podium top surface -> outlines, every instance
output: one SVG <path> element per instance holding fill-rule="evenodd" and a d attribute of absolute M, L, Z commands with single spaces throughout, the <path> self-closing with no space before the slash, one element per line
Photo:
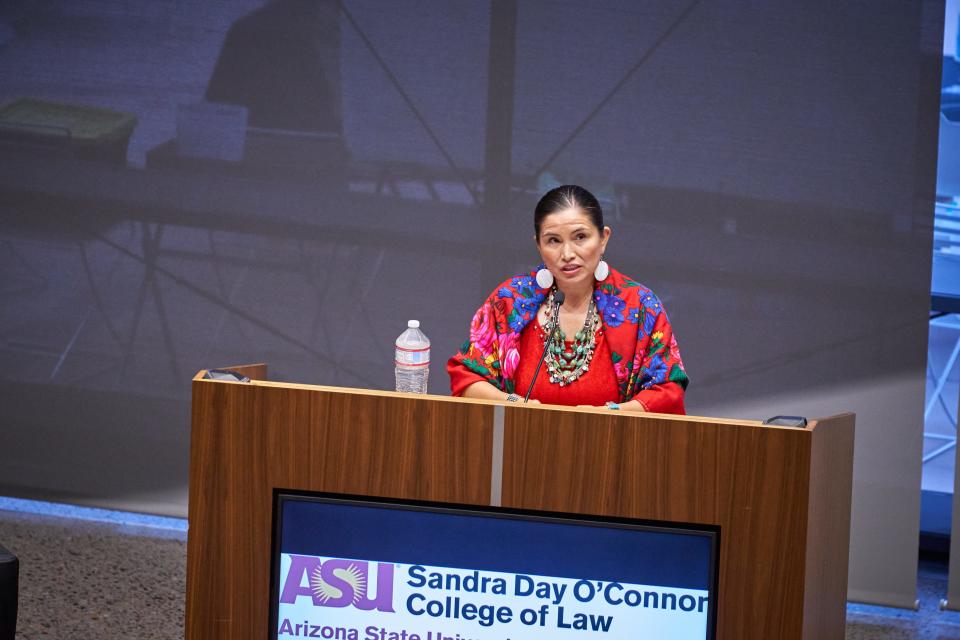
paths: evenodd
<path fill-rule="evenodd" d="M 253 378 L 248 382 L 237 382 L 220 380 L 204 379 L 205 370 L 200 370 L 193 379 L 194 383 L 203 383 L 237 385 L 284 389 L 295 389 L 352 395 L 405 398 L 447 403 L 458 403 L 493 406 L 504 406 L 514 409 L 587 413 L 596 413 L 609 416 L 612 411 L 599 407 L 583 407 L 545 404 L 526 404 L 503 401 L 446 396 L 440 395 L 407 393 L 383 390 L 271 381 Z M 654 417 L 659 420 L 672 420 L 693 423 L 728 424 L 732 425 L 794 431 L 813 430 L 821 418 L 808 419 L 806 428 L 772 425 L 766 425 L 758 420 L 726 418 L 705 416 L 647 413 L 624 411 L 622 416 L 635 418 L 644 417 Z M 231 367 L 234 371 L 242 367 Z"/>

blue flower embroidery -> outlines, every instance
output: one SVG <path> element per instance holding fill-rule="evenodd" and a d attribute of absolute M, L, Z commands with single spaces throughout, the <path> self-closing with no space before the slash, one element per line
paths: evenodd
<path fill-rule="evenodd" d="M 662 308 L 660 301 L 653 293 L 647 292 L 641 296 L 641 302 L 644 307 L 655 314 L 659 313 Z"/>
<path fill-rule="evenodd" d="M 534 279 L 529 276 L 519 276 L 512 279 L 511 285 L 514 289 L 519 290 L 525 288 L 531 289 L 534 288 Z"/>
<path fill-rule="evenodd" d="M 649 359 L 647 366 L 641 369 L 641 385 L 644 389 L 651 385 L 663 383 L 666 380 L 667 366 L 661 355 L 658 354 Z"/>
<path fill-rule="evenodd" d="M 514 308 L 526 318 L 527 318 L 539 308 L 540 302 L 536 297 L 531 297 L 527 298 L 516 298 Z"/>
<path fill-rule="evenodd" d="M 626 309 L 625 301 L 617 296 L 603 293 L 597 293 L 595 297 L 597 308 L 604 322 L 611 327 L 617 327 L 623 323 Z"/>
<path fill-rule="evenodd" d="M 656 323 L 657 315 L 646 308 L 644 308 L 643 315 L 643 324 L 639 333 L 644 336 L 649 336 L 653 331 Z"/>

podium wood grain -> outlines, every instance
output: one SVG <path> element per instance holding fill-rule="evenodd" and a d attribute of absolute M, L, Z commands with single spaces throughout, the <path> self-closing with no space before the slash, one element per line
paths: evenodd
<path fill-rule="evenodd" d="M 186 639 L 264 638 L 268 631 L 272 494 L 274 488 L 318 491 L 482 505 L 489 505 L 492 431 L 492 413 L 489 406 L 456 402 L 428 402 L 414 396 L 369 394 L 262 383 L 236 383 L 194 379 L 189 502 Z"/>
<path fill-rule="evenodd" d="M 720 525 L 719 640 L 840 640 L 844 635 L 854 423 L 852 414 L 816 421 L 805 429 L 760 426 L 757 422 L 620 413 L 585 409 L 515 406 L 483 401 L 263 382 L 239 383 L 204 380 L 194 378 L 190 481 L 186 640 L 263 638 L 268 632 L 272 495 L 274 488 L 308 490 L 480 505 L 491 504 L 491 474 L 502 467 L 499 500 L 506 507 Z M 242 369 L 252 378 L 266 376 L 265 364 Z"/>
<path fill-rule="evenodd" d="M 832 475 L 849 473 L 852 450 L 853 416 L 839 417 L 833 430 L 814 423 L 806 429 L 782 428 L 700 421 L 679 425 L 676 418 L 567 411 L 558 414 L 519 408 L 506 416 L 504 447 L 503 505 L 508 507 L 719 525 L 721 529 L 718 638 L 749 639 L 842 638 L 844 633 L 847 552 L 851 482 L 834 483 Z M 813 443 L 818 445 L 817 465 L 810 466 Z M 823 588 L 829 588 L 830 605 L 824 604 Z"/>

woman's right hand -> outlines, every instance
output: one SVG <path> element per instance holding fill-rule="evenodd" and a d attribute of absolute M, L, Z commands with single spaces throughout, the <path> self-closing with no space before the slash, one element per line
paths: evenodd
<path fill-rule="evenodd" d="M 507 400 L 507 394 L 485 381 L 478 381 L 466 388 L 462 393 L 463 397 L 487 399 L 492 400 Z M 542 404 L 539 400 L 531 398 L 526 404 Z M 519 400 L 515 404 L 524 404 L 521 395 Z"/>

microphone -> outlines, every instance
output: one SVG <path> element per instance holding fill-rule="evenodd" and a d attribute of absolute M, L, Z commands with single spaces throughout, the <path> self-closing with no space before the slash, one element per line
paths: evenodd
<path fill-rule="evenodd" d="M 543 352 L 539 360 L 527 392 L 524 398 L 524 403 L 527 403 L 531 394 L 548 349 L 553 340 L 554 335 L 559 328 L 559 308 L 563 303 L 566 295 L 558 289 L 554 294 L 553 299 L 553 312 L 552 316 L 554 320 L 551 330 L 544 344 Z"/>

